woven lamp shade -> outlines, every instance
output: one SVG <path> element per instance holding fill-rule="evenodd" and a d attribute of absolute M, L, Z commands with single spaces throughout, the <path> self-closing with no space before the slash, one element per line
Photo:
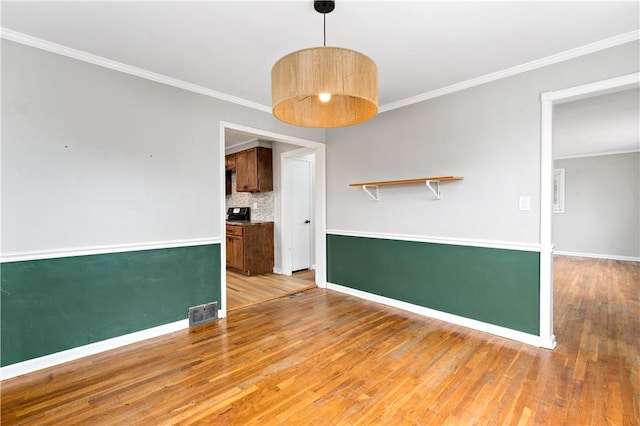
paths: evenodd
<path fill-rule="evenodd" d="M 334 47 L 318 47 L 296 51 L 281 58 L 272 68 L 272 103 L 274 116 L 283 122 L 304 127 L 327 128 L 347 126 L 361 123 L 375 116 L 378 110 L 378 76 L 376 63 L 368 57 L 353 50 Z M 332 98 L 327 102 L 321 102 L 318 96 L 321 93 L 330 93 Z"/>

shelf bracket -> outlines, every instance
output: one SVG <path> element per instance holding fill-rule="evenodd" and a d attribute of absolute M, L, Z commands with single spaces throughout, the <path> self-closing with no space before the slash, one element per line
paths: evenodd
<path fill-rule="evenodd" d="M 437 200 L 441 200 L 441 182 L 458 181 L 464 178 L 460 176 L 441 176 L 439 177 L 434 177 L 385 181 L 377 181 L 362 183 L 352 183 L 348 185 L 353 187 L 360 186 L 374 201 L 380 201 L 379 192 L 379 186 L 404 184 L 425 183 L 426 187 L 432 192 Z M 375 188 L 375 193 L 373 192 L 373 188 Z"/>
<path fill-rule="evenodd" d="M 426 180 L 425 183 L 426 183 L 426 187 L 431 190 L 431 191 L 435 196 L 438 200 L 441 200 L 440 185 L 440 181 L 434 181 Z M 437 184 L 435 190 L 432 185 L 431 185 L 433 183 Z"/>
<path fill-rule="evenodd" d="M 372 198 L 376 201 L 379 201 L 379 186 L 377 185 L 362 185 L 362 189 Z M 368 187 L 372 187 L 375 188 L 375 195 L 371 192 L 369 191 Z"/>

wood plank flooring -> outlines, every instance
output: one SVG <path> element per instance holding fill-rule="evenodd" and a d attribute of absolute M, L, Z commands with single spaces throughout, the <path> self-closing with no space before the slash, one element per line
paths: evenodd
<path fill-rule="evenodd" d="M 559 345 L 553 352 L 485 334 L 327 290 L 313 289 L 295 298 L 277 299 L 234 311 L 228 318 L 190 331 L 185 330 L 2 382 L 2 424 L 61 424 L 114 425 L 142 424 L 289 425 L 346 425 L 357 424 L 408 425 L 460 424 L 639 425 L 640 377 L 639 339 L 640 333 L 640 263 L 558 258 L 555 269 L 555 329 Z"/>
<path fill-rule="evenodd" d="M 289 276 L 274 274 L 266 274 L 254 276 L 247 276 L 230 271 L 227 272 L 227 310 L 229 311 L 253 305 L 316 287 L 315 282 L 315 274 L 312 270 L 299 273 Z"/>

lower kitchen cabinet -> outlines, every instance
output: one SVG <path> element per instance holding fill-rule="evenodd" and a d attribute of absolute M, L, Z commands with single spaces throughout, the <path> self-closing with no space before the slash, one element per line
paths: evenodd
<path fill-rule="evenodd" d="M 273 271 L 274 261 L 274 226 L 273 222 L 263 222 L 255 223 L 249 222 L 245 224 L 226 224 L 226 262 L 227 268 L 248 275 L 253 275 L 265 273 Z"/>

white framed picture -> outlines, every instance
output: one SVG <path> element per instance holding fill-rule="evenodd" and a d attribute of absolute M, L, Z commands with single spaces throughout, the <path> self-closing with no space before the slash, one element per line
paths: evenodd
<path fill-rule="evenodd" d="M 565 213 L 565 171 L 564 167 L 559 169 L 553 169 L 553 209 L 554 213 Z"/>

